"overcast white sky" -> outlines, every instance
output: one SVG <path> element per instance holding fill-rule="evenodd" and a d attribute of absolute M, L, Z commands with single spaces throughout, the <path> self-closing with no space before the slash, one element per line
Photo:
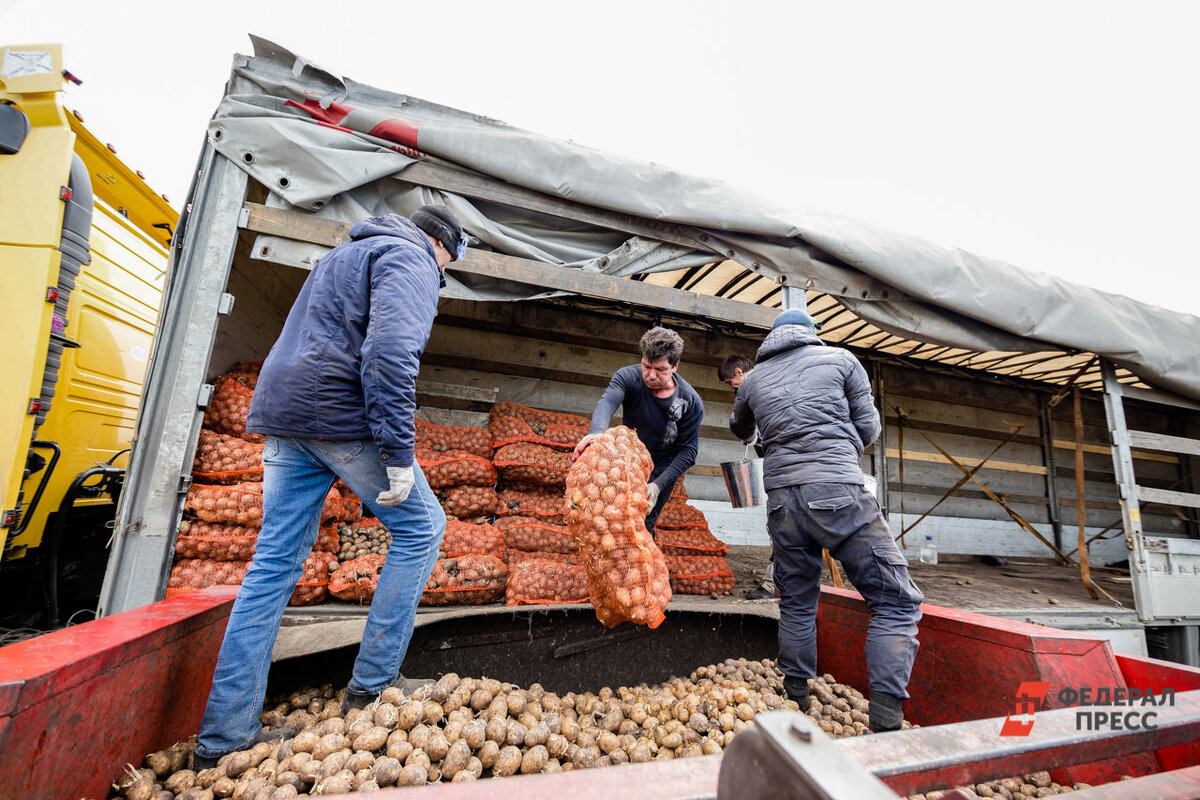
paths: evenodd
<path fill-rule="evenodd" d="M 68 67 L 86 82 L 68 92 L 68 106 L 82 112 L 90 129 L 179 207 L 235 52 L 249 53 L 252 31 L 354 79 L 500 119 L 517 126 L 728 181 L 778 201 L 836 212 L 1177 310 L 1200 315 L 1200 259 L 1193 241 L 1200 229 L 1200 26 L 1200 2 L 1171 2 L 787 2 L 459 2 L 455 0 L 392 2 L 108 2 L 0 0 L 0 43 L 63 42 Z"/>

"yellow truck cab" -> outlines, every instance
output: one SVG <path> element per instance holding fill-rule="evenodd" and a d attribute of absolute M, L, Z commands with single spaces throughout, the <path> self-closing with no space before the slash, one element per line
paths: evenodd
<path fill-rule="evenodd" d="M 61 44 L 0 47 L 0 271 L 0 326 L 6 375 L 0 389 L 0 627 L 54 626 L 61 611 L 95 607 L 106 563 L 106 550 L 160 308 L 161 288 L 177 213 L 107 146 L 96 139 L 62 103 L 66 83 L 77 79 L 64 69 Z"/>

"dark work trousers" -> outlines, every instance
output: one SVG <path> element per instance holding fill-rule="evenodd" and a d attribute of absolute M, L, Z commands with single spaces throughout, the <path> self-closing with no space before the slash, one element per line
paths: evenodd
<path fill-rule="evenodd" d="M 817 662 L 816 618 L 823 561 L 821 552 L 824 547 L 842 564 L 855 588 L 862 594 L 871 612 L 865 647 L 870 690 L 907 700 L 906 689 L 919 644 L 916 637 L 924 597 L 910 578 L 906 560 L 895 543 L 875 497 L 858 484 L 817 483 L 773 489 L 768 494 L 768 529 L 773 547 L 775 580 L 780 596 L 779 669 L 789 678 L 808 679 L 816 676 Z"/>

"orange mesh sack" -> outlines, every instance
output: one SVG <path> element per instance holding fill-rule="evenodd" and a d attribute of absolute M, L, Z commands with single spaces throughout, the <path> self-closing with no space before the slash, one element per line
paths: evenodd
<path fill-rule="evenodd" d="M 492 434 L 486 429 L 466 426 L 443 426 L 416 419 L 416 441 L 418 447 L 424 446 L 437 452 L 460 450 L 491 460 L 493 452 Z"/>
<path fill-rule="evenodd" d="M 570 467 L 570 453 L 541 445 L 523 442 L 503 446 L 495 452 L 494 465 L 507 482 L 536 486 L 555 487 L 565 487 L 566 474 Z"/>
<path fill-rule="evenodd" d="M 234 435 L 222 434 L 202 428 L 193 462 L 193 478 L 202 483 L 230 484 L 251 481 L 261 481 L 263 472 L 262 457 L 263 445 L 253 443 Z"/>
<path fill-rule="evenodd" d="M 250 442 L 261 444 L 265 437 L 260 434 L 245 433 L 246 419 L 255 390 L 246 385 L 244 380 L 234 377 L 226 377 L 219 381 L 213 399 L 205 410 L 204 427 L 229 435 L 238 436 Z"/>
<path fill-rule="evenodd" d="M 341 564 L 329 579 L 329 592 L 339 599 L 368 604 L 373 597 L 385 560 L 385 555 L 368 554 Z"/>
<path fill-rule="evenodd" d="M 183 559 L 175 562 L 170 573 L 168 583 L 168 595 L 173 596 L 191 591 L 196 591 L 216 585 L 240 585 L 250 565 L 249 561 L 217 561 L 206 559 Z"/>
<path fill-rule="evenodd" d="M 721 556 L 689 556 L 667 555 L 665 557 L 674 591 L 680 594 L 728 594 L 733 591 L 735 584 L 734 574 L 725 558 Z"/>
<path fill-rule="evenodd" d="M 378 519 L 368 516 L 350 525 L 342 526 L 339 531 L 339 561 L 347 561 L 368 554 L 386 555 L 390 546 L 391 535 Z"/>
<path fill-rule="evenodd" d="M 420 600 L 420 604 L 428 606 L 467 604 L 474 605 L 495 602 L 503 598 L 509 571 L 503 560 L 494 556 L 469 554 L 456 558 L 448 558 L 437 561 Z"/>
<path fill-rule="evenodd" d="M 214 523 L 226 523 L 258 528 L 262 526 L 262 482 L 247 482 L 229 486 L 193 484 L 188 491 L 184 505 L 185 510 L 201 520 Z"/>
<path fill-rule="evenodd" d="M 707 555 L 723 556 L 729 552 L 728 545 L 716 538 L 707 528 L 689 527 L 676 529 L 664 528 L 659 530 L 656 526 L 655 538 L 664 555 L 682 555 L 686 556 Z"/>
<path fill-rule="evenodd" d="M 565 523 L 566 503 L 563 494 L 556 492 L 541 492 L 506 489 L 499 493 L 495 511 L 498 516 L 512 515 L 538 518 L 546 522 L 561 525 Z"/>
<path fill-rule="evenodd" d="M 304 561 L 302 574 L 289 601 L 289 605 L 296 606 L 306 606 L 318 604 L 327 601 L 329 594 L 328 589 L 330 572 L 330 568 L 336 568 L 338 563 L 335 556 L 326 552 L 318 552 L 314 551 Z"/>
<path fill-rule="evenodd" d="M 670 528 L 689 527 L 698 527 L 707 528 L 707 521 L 702 512 L 689 504 L 672 499 L 664 505 L 656 524 L 656 530 L 659 525 Z"/>
<path fill-rule="evenodd" d="M 481 554 L 492 555 L 503 558 L 505 554 L 505 536 L 490 524 L 472 524 L 454 520 L 448 520 L 440 550 L 447 557 L 455 557 L 467 554 Z"/>
<path fill-rule="evenodd" d="M 350 524 L 354 523 L 361 519 L 363 505 L 361 500 L 340 477 L 333 483 L 333 489 L 340 495 L 342 509 L 339 515 L 332 520 L 339 523 Z"/>
<path fill-rule="evenodd" d="M 259 529 L 255 527 L 203 522 L 205 521 L 185 519 L 180 522 L 175 547 L 175 559 L 206 559 L 214 561 L 248 561 L 252 559 L 255 550 Z"/>
<path fill-rule="evenodd" d="M 525 561 L 543 560 L 576 565 L 581 565 L 581 557 L 577 552 L 568 554 L 543 551 L 523 551 L 508 549 L 505 556 L 505 560 L 510 569 L 510 577 L 512 567 Z"/>
<path fill-rule="evenodd" d="M 313 547 L 313 552 L 318 552 L 336 555 L 340 552 L 340 538 L 338 529 L 336 525 L 320 526 L 318 536 Z"/>
<path fill-rule="evenodd" d="M 463 520 L 473 520 L 483 517 L 490 518 L 497 508 L 498 498 L 496 491 L 490 487 L 464 486 L 466 487 L 451 487 L 438 492 L 444 510 L 448 517 Z"/>
<path fill-rule="evenodd" d="M 686 501 L 688 498 L 687 490 L 684 484 L 684 478 L 682 475 L 673 486 L 669 498 L 669 502 L 677 501 Z"/>
<path fill-rule="evenodd" d="M 514 563 L 510 562 L 510 570 L 505 596 L 507 605 L 527 605 L 577 603 L 587 601 L 589 590 L 587 572 L 583 566 L 560 561 L 536 559 L 524 559 Z"/>
<path fill-rule="evenodd" d="M 632 429 L 619 425 L 596 437 L 571 468 L 567 480 L 568 527 L 578 543 L 588 577 L 591 601 L 601 622 L 610 627 L 626 620 L 655 628 L 665 619 L 665 608 L 671 597 L 668 572 L 663 555 L 646 529 L 644 520 L 648 509 L 648 499 L 645 488 L 653 466 L 649 453 Z"/>
<path fill-rule="evenodd" d="M 589 430 L 590 420 L 584 417 L 535 409 L 510 402 L 501 402 L 493 405 L 489 412 L 488 428 L 496 448 L 516 442 L 531 442 L 561 449 L 571 449 Z"/>
<path fill-rule="evenodd" d="M 515 516 L 498 517 L 494 525 L 503 535 L 507 549 L 529 552 L 535 551 L 573 554 L 578 552 L 578 544 L 568 528 L 544 522 L 535 518 Z"/>
<path fill-rule="evenodd" d="M 491 461 L 487 459 L 463 450 L 454 450 L 441 453 L 429 449 L 418 447 L 415 453 L 416 459 L 431 488 L 438 489 L 454 486 L 494 486 L 497 480 L 497 472 Z"/>

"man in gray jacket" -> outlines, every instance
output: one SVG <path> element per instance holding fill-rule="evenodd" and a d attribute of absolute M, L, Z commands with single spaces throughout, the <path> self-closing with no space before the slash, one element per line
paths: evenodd
<path fill-rule="evenodd" d="M 875 497 L 865 489 L 860 461 L 866 446 L 876 441 L 881 429 L 865 369 L 846 349 L 825 346 L 815 334 L 813 318 L 795 308 L 779 314 L 758 352 L 756 365 L 739 387 L 729 429 L 743 441 L 753 441 L 756 425 L 765 448 L 764 482 L 768 495 L 768 525 L 775 561 L 775 581 L 780 594 L 779 664 L 789 698 L 808 709 L 809 680 L 817 675 L 816 622 L 823 547 L 840 561 L 872 612 L 865 645 L 870 691 L 870 730 L 878 732 L 900 729 L 903 719 L 901 707 L 918 647 L 916 632 L 924 597 L 911 580 L 906 561 L 896 545 Z"/>

